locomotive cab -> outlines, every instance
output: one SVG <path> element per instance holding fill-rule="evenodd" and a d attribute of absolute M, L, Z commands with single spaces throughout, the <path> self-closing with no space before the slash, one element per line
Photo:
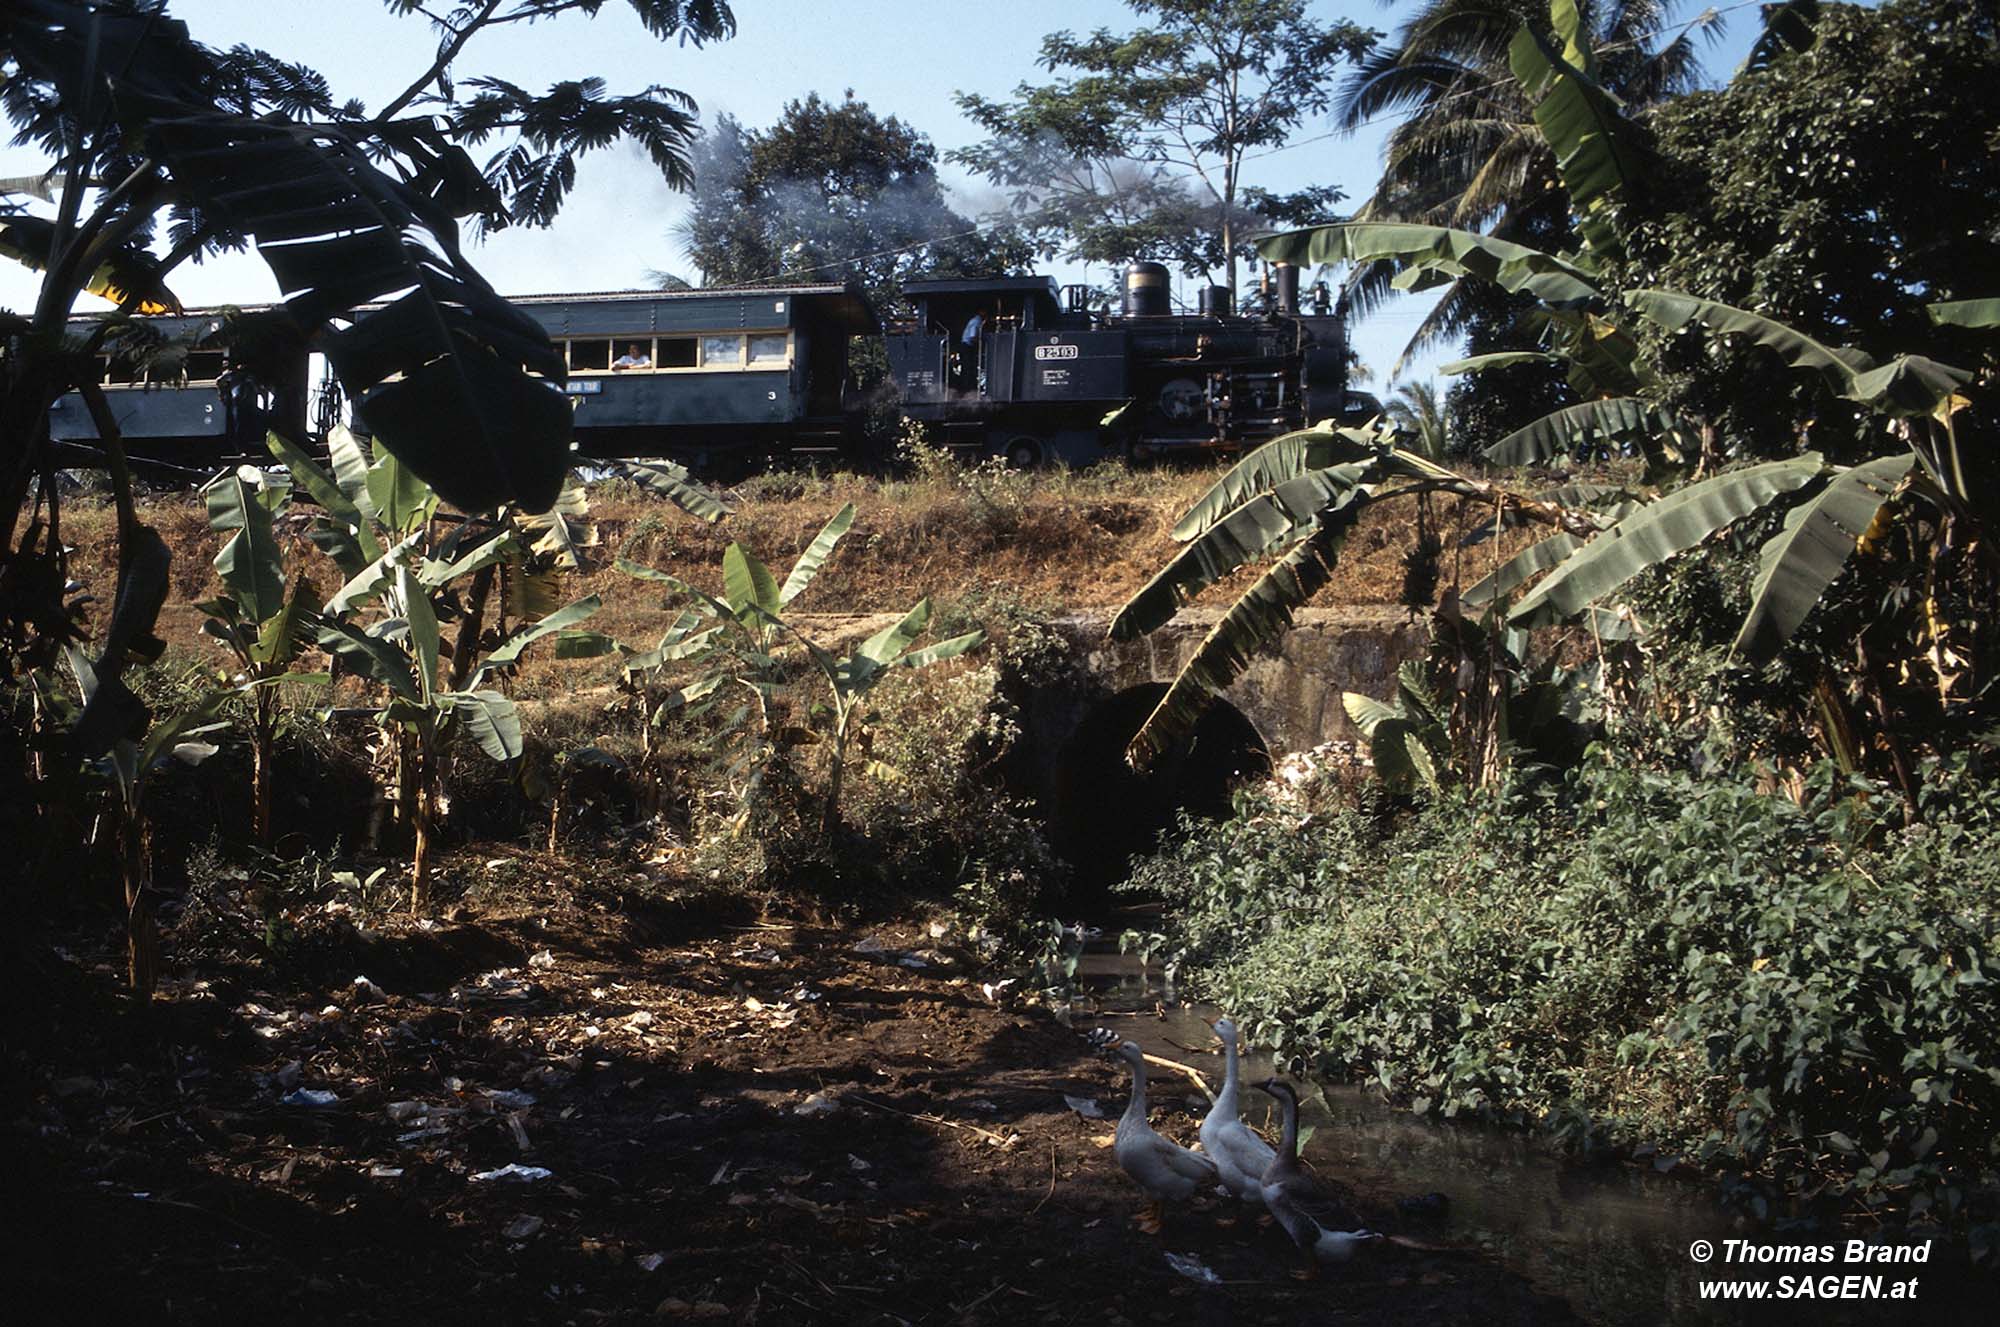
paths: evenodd
<path fill-rule="evenodd" d="M 1125 398 L 1127 344 L 1123 330 L 1104 326 L 1081 306 L 1065 310 L 1052 277 L 1005 277 L 911 282 L 904 291 L 914 308 L 914 319 L 889 331 L 885 348 L 906 416 L 938 427 L 948 446 L 1005 456 L 1024 466 L 1053 458 L 1084 465 L 1103 455 L 1095 423 Z"/>

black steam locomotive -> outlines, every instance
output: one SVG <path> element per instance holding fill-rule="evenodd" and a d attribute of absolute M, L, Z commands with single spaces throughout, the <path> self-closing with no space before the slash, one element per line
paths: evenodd
<path fill-rule="evenodd" d="M 1265 316 L 1235 315 L 1228 287 L 1203 287 L 1196 314 L 1173 314 L 1166 267 L 1142 262 L 1126 270 L 1122 312 L 1104 316 L 1086 309 L 1086 289 L 1036 277 L 921 281 L 905 287 L 916 312 L 913 322 L 889 328 L 885 345 L 904 415 L 940 427 L 947 441 L 1003 456 L 1024 467 L 1054 458 L 1078 465 L 1103 457 L 1109 447 L 1139 458 L 1198 449 L 1228 450 L 1259 442 L 1317 420 L 1372 414 L 1373 399 L 1349 396 L 1344 321 L 1333 315 L 1324 286 L 1316 287 L 1314 312 L 1301 312 L 1297 268 L 1278 264 Z"/>
<path fill-rule="evenodd" d="M 766 456 L 858 450 L 867 403 L 851 372 L 852 339 L 882 332 L 899 409 L 907 418 L 934 425 L 946 444 L 1031 465 L 1054 459 L 1081 465 L 1114 453 L 1142 457 L 1191 449 L 1238 449 L 1316 420 L 1372 413 L 1373 400 L 1346 392 L 1346 340 L 1320 286 L 1312 312 L 1300 311 L 1297 269 L 1280 265 L 1263 314 L 1234 314 L 1226 288 L 1205 287 L 1196 314 L 1171 313 L 1167 270 L 1138 263 L 1128 270 L 1121 313 L 1089 311 L 1082 290 L 1039 277 L 922 281 L 906 288 L 915 317 L 883 328 L 870 301 L 852 283 L 790 284 L 708 291 L 638 291 L 516 297 L 512 302 L 542 324 L 565 357 L 578 451 L 583 457 L 675 456 L 709 472 L 735 470 Z M 101 357 L 102 382 L 128 449 L 137 457 L 205 472 L 236 461 L 263 459 L 266 428 L 311 436 L 339 421 L 339 402 L 330 381 L 313 390 L 309 355 L 277 375 L 236 370 L 219 344 L 223 310 L 156 320 L 156 331 L 187 346 L 186 354 L 138 366 L 114 353 Z M 52 414 L 52 434 L 85 458 L 98 434 L 80 401 L 70 396 Z"/>

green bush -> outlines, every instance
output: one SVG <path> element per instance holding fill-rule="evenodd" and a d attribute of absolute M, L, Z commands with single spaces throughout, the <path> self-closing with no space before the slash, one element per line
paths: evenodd
<path fill-rule="evenodd" d="M 1559 788 L 1437 798 L 1388 833 L 1357 810 L 1300 816 L 1276 803 L 1246 799 L 1234 820 L 1200 828 L 1140 871 L 1133 885 L 1165 896 L 1173 945 L 1152 936 L 1185 986 L 1230 1008 L 1258 1039 L 1338 1073 L 1368 1078 L 1419 1110 L 1543 1124 L 1580 1141 L 1681 1152 L 1741 1170 L 1780 1190 L 1853 1199 L 1888 1217 L 1930 1217 L 1986 1241 L 2000 1167 L 1992 1121 L 2000 1105 L 2000 820 L 2000 789 L 1964 765 L 1929 771 L 1924 822 L 1904 828 L 1901 801 L 1817 768 L 1799 804 L 1740 779 L 1651 771 L 1597 752 Z"/>

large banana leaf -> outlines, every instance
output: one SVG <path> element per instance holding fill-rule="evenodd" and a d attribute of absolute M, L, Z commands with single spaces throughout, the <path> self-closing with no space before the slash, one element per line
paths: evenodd
<path fill-rule="evenodd" d="M 779 607 L 785 607 L 806 590 L 834 550 L 839 541 L 850 529 L 855 518 L 855 508 L 850 501 L 830 519 L 795 563 L 778 595 Z"/>
<path fill-rule="evenodd" d="M 487 755 L 496 761 L 504 762 L 520 756 L 524 748 L 522 730 L 518 712 L 513 702 L 501 693 L 491 691 L 445 693 L 439 700 Z"/>
<path fill-rule="evenodd" d="M 1653 453 L 1662 439 L 1675 449 L 1693 445 L 1692 429 L 1667 410 L 1635 396 L 1589 401 L 1554 411 L 1510 433 L 1483 451 L 1486 460 L 1503 465 L 1535 464 L 1585 448 L 1638 443 Z"/>
<path fill-rule="evenodd" d="M 354 672 L 384 684 L 399 698 L 412 703 L 421 703 L 421 697 L 415 681 L 409 656 L 392 644 L 348 623 L 332 619 L 321 619 L 318 635 L 321 647 L 347 663 Z"/>
<path fill-rule="evenodd" d="M 1118 611 L 1109 628 L 1111 639 L 1128 640 L 1143 635 L 1170 620 L 1179 608 L 1207 587 L 1255 559 L 1310 532 L 1320 512 L 1351 502 L 1373 467 L 1364 462 L 1307 471 L 1247 501 L 1189 543 Z"/>
<path fill-rule="evenodd" d="M 1462 592 L 1461 603 L 1468 607 L 1481 607 L 1503 597 L 1541 572 L 1560 563 L 1584 541 L 1564 531 L 1542 540 L 1521 551 L 1494 571 Z"/>
<path fill-rule="evenodd" d="M 1914 458 L 1907 454 L 1878 459 L 1839 473 L 1817 495 L 1792 510 L 1782 531 L 1763 546 L 1752 602 L 1732 649 L 1750 661 L 1760 663 L 1773 658 L 1802 623 L 1845 566 L 1859 538 L 1914 464 Z"/>
<path fill-rule="evenodd" d="M 910 651 L 901 655 L 894 660 L 894 666 L 912 669 L 921 669 L 946 660 L 960 656 L 985 641 L 984 630 L 975 630 L 920 649 Z"/>
<path fill-rule="evenodd" d="M 1865 353 L 1852 348 L 1829 346 L 1792 328 L 1752 312 L 1676 292 L 1653 290 L 1628 291 L 1624 300 L 1644 316 L 1674 331 L 1695 324 L 1717 333 L 1746 336 L 1774 352 L 1788 365 L 1818 373 L 1840 397 L 1893 413 L 1927 414 L 1972 377 L 1971 373 L 1918 356 L 1905 356 L 1881 366 Z"/>
<path fill-rule="evenodd" d="M 1246 453 L 1181 517 L 1171 532 L 1174 539 L 1183 542 L 1191 540 L 1252 498 L 1306 472 L 1364 456 L 1374 448 L 1364 432 L 1338 429 L 1329 420 L 1306 429 L 1284 434 Z"/>
<path fill-rule="evenodd" d="M 489 510 L 516 499 L 532 511 L 551 505 L 567 468 L 572 411 L 559 386 L 567 370 L 542 327 L 498 296 L 461 255 L 456 217 L 417 185 L 420 177 L 449 175 L 464 151 L 415 121 L 395 127 L 398 156 L 417 168 L 406 182 L 371 161 L 376 131 L 364 123 L 292 122 L 242 116 L 149 87 L 119 87 L 121 106 L 141 120 L 146 148 L 210 218 L 253 238 L 284 293 L 286 309 L 308 334 L 316 334 L 370 431 L 452 503 L 467 510 Z M 355 316 L 352 311 L 399 292 L 394 301 Z M 335 331 L 333 320 L 352 316 L 351 325 Z"/>
<path fill-rule="evenodd" d="M 902 619 L 870 637 L 858 647 L 855 658 L 868 660 L 879 668 L 888 666 L 910 646 L 927 629 L 932 612 L 932 603 L 926 596 L 918 602 Z"/>
<path fill-rule="evenodd" d="M 606 468 L 665 498 L 690 514 L 713 524 L 735 509 L 723 498 L 695 481 L 685 467 L 671 462 L 614 461 L 606 463 Z"/>
<path fill-rule="evenodd" d="M 428 702 L 436 685 L 441 648 L 441 629 L 426 589 L 408 566 L 398 566 L 396 576 L 398 597 L 402 603 L 421 693 Z"/>
<path fill-rule="evenodd" d="M 1266 260 L 1304 265 L 1389 260 L 1440 270 L 1454 276 L 1475 276 L 1511 291 L 1526 293 L 1556 307 L 1577 307 L 1600 303 L 1604 296 L 1591 272 L 1548 253 L 1474 232 L 1427 225 L 1399 223 L 1347 223 L 1281 233 L 1258 241 L 1256 248 Z"/>
<path fill-rule="evenodd" d="M 264 666 L 289 665 L 315 642 L 319 625 L 317 592 L 310 580 L 300 576 L 281 610 L 265 620 L 257 630 L 255 640 L 247 652 L 251 663 Z"/>
<path fill-rule="evenodd" d="M 181 304 L 164 282 L 157 259 L 140 244 L 125 244 L 111 251 L 95 271 L 84 276 L 83 290 L 120 306 L 127 298 L 137 296 L 133 311 L 147 315 L 181 313 Z M 34 271 L 46 271 L 50 247 L 56 238 L 54 222 L 19 212 L 0 221 L 0 257 L 7 257 Z"/>
<path fill-rule="evenodd" d="M 492 651 L 481 663 L 473 678 L 475 684 L 492 670 L 517 663 L 525 650 L 535 642 L 584 620 L 596 612 L 602 605 L 601 597 L 595 593 L 576 600 L 512 636 Z"/>
<path fill-rule="evenodd" d="M 725 550 L 723 562 L 725 597 L 733 614 L 747 623 L 753 611 L 767 617 L 776 617 L 780 607 L 778 586 L 769 569 L 752 553 L 737 542 L 732 542 Z"/>
<path fill-rule="evenodd" d="M 1817 481 L 1825 470 L 1817 452 L 1799 457 L 1731 471 L 1683 488 L 1639 509 L 1577 549 L 1513 609 L 1508 621 L 1519 627 L 1543 626 L 1565 620 L 1642 572 L 1665 561 L 1779 497 Z"/>
<path fill-rule="evenodd" d="M 1956 326 L 1974 329 L 1986 329 L 2000 326 L 2000 297 L 1934 303 L 1927 307 L 1927 313 L 1934 323 L 1947 326 Z"/>
<path fill-rule="evenodd" d="M 1552 0 L 1551 18 L 1566 47 L 1559 52 L 1529 25 L 1523 25 L 1509 46 L 1509 64 L 1527 96 L 1539 98 L 1532 115 L 1558 161 L 1558 172 L 1579 218 L 1579 227 L 1592 258 L 1616 257 L 1623 249 L 1610 217 L 1619 194 L 1644 175 L 1644 154 L 1636 132 L 1623 114 L 1620 100 L 1597 83 L 1592 74 L 1589 42 L 1573 0 Z"/>
<path fill-rule="evenodd" d="M 284 466 L 296 485 L 304 487 L 331 520 L 317 523 L 308 537 L 335 562 L 345 577 L 357 575 L 372 561 L 380 557 L 382 550 L 370 523 L 344 491 L 335 477 L 289 440 L 274 431 L 267 434 L 267 447 Z"/>
<path fill-rule="evenodd" d="M 1437 372 L 1448 377 L 1529 363 L 1561 363 L 1563 357 L 1551 352 L 1539 351 L 1505 351 L 1485 354 L 1438 364 Z"/>
<path fill-rule="evenodd" d="M 1330 581 L 1341 545 L 1366 502 L 1358 497 L 1321 514 L 1313 531 L 1245 591 L 1204 638 L 1128 746 L 1127 762 L 1142 772 L 1189 737 L 1215 696 L 1227 689 L 1256 655 L 1290 628 L 1294 612 Z"/>
<path fill-rule="evenodd" d="M 285 573 L 273 530 L 271 512 L 252 492 L 239 474 L 231 472 L 210 483 L 204 491 L 211 529 L 234 531 L 213 561 L 223 585 L 253 623 L 262 623 L 278 614 L 285 605 Z"/>

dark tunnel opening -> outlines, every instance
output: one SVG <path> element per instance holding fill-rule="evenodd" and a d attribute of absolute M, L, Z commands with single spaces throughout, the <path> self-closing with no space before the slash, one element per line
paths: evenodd
<path fill-rule="evenodd" d="M 1058 752 L 1054 782 L 1053 847 L 1074 868 L 1069 903 L 1075 908 L 1100 910 L 1114 901 L 1109 887 L 1126 878 L 1132 857 L 1150 852 L 1181 811 L 1215 819 L 1229 814 L 1232 788 L 1245 779 L 1269 776 L 1269 752 L 1253 724 L 1233 706 L 1217 700 L 1202 717 L 1189 741 L 1159 761 L 1143 778 L 1125 762 L 1125 747 L 1168 689 L 1163 682 L 1132 687 L 1098 704 L 1080 722 Z"/>

